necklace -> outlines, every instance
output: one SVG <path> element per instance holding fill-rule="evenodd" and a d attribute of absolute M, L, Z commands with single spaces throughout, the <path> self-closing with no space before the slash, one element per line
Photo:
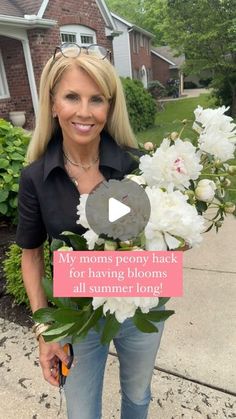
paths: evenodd
<path fill-rule="evenodd" d="M 63 149 L 63 154 L 66 160 L 70 163 L 75 166 L 80 167 L 85 170 L 87 170 L 91 168 L 98 160 L 99 159 L 99 155 L 97 156 L 95 160 L 94 160 L 89 164 L 87 164 L 83 165 L 83 164 L 72 161 L 65 152 Z"/>

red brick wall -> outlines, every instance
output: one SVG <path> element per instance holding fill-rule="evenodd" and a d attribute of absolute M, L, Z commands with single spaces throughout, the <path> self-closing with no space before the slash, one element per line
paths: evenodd
<path fill-rule="evenodd" d="M 7 99 L 0 99 L 0 116 L 5 119 L 9 120 L 9 111 L 26 111 L 27 126 L 29 127 L 32 123 L 34 116 L 33 107 L 31 101 L 31 96 L 23 52 L 22 44 L 20 41 L 1 36 L 0 39 L 0 48 L 2 52 L 2 56 L 6 73 L 10 97 Z"/>
<path fill-rule="evenodd" d="M 135 31 L 131 31 L 133 32 L 130 32 L 130 40 L 131 58 L 133 74 L 133 78 L 137 78 L 137 72 L 139 72 L 143 65 L 145 66 L 149 73 L 151 73 L 151 63 L 150 44 L 150 38 L 144 37 L 144 44 L 142 47 L 140 39 L 140 34 L 137 43 L 137 49 L 138 50 L 134 51 L 134 41 Z M 149 78 L 150 80 L 150 75 Z"/>
<path fill-rule="evenodd" d="M 77 0 L 69 0 L 66 2 L 63 0 L 50 1 L 43 17 L 48 19 L 52 19 L 58 22 L 57 25 L 49 29 L 33 29 L 28 31 L 28 35 L 37 88 L 39 85 L 40 76 L 42 69 L 47 61 L 52 55 L 56 46 L 60 44 L 60 35 L 59 30 L 60 26 L 68 24 L 79 24 L 92 28 L 96 33 L 98 43 L 112 50 L 112 41 L 107 38 L 105 34 L 105 23 L 98 7 L 95 1 Z M 27 128 L 33 128 L 32 118 L 32 104 L 26 71 L 21 42 L 2 37 L 2 49 L 8 51 L 7 57 L 3 57 L 8 80 L 9 88 L 11 92 L 11 100 L 0 100 L 0 114 L 6 118 L 10 110 L 22 110 L 23 105 L 27 112 Z M 24 5 L 32 3 L 25 0 Z"/>
<path fill-rule="evenodd" d="M 171 76 L 170 74 L 169 63 L 155 55 L 156 54 L 151 54 L 152 64 L 153 80 L 157 80 L 161 82 L 162 84 L 166 85 L 166 84 L 168 80 Z"/>

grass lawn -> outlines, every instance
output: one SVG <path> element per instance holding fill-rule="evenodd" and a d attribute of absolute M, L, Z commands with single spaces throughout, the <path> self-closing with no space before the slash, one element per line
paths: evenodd
<path fill-rule="evenodd" d="M 196 98 L 181 99 L 176 101 L 164 102 L 164 111 L 158 112 L 156 116 L 155 125 L 151 128 L 145 131 L 136 134 L 138 141 L 143 142 L 147 141 L 151 141 L 156 144 L 160 144 L 163 138 L 167 137 L 171 132 L 175 131 L 180 132 L 183 126 L 181 122 L 182 120 L 187 119 L 188 123 L 181 138 L 188 138 L 193 140 L 196 136 L 196 135 L 191 128 L 194 118 L 193 112 L 199 104 L 200 105 L 205 108 L 210 107 L 209 102 L 209 94 L 202 94 Z"/>

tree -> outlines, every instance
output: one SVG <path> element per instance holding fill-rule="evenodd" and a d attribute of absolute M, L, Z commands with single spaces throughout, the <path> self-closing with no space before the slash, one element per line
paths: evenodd
<path fill-rule="evenodd" d="M 106 0 L 108 7 L 109 5 L 110 10 L 134 24 L 135 24 L 149 31 L 155 35 L 155 39 L 153 43 L 161 45 L 163 44 L 163 37 L 164 35 L 162 29 L 163 14 L 162 12 L 166 3 L 166 0 Z"/>
<path fill-rule="evenodd" d="M 186 69 L 188 73 L 194 72 L 196 73 L 205 70 L 211 70 L 213 77 L 213 84 L 218 89 L 218 93 L 228 91 L 228 95 L 231 108 L 232 115 L 236 117 L 236 0 L 168 0 L 165 9 L 165 18 L 163 28 L 165 34 L 165 38 L 169 45 L 180 53 L 184 53 L 186 57 Z"/>

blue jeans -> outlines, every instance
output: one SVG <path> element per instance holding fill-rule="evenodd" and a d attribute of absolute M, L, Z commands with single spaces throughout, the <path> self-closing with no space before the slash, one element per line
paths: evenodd
<path fill-rule="evenodd" d="M 122 398 L 121 407 L 121 419 L 146 419 L 148 414 L 148 410 L 151 397 L 150 385 L 157 352 L 159 347 L 164 324 L 159 322 L 157 325 L 159 333 L 143 333 L 136 328 L 131 320 L 127 319 L 122 325 L 119 333 L 113 341 L 118 355 L 120 366 L 120 381 Z M 100 345 L 100 335 L 92 329 L 83 341 L 73 345 L 75 355 L 77 359 L 77 364 L 72 370 L 66 381 L 65 390 L 67 405 L 68 419 L 101 419 L 102 415 L 102 395 L 104 372 L 109 350 L 109 345 Z"/>

